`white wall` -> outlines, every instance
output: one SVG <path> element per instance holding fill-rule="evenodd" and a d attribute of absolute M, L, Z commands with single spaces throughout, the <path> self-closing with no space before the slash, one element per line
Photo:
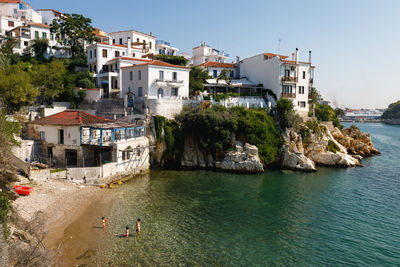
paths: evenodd
<path fill-rule="evenodd" d="M 64 129 L 64 145 L 67 146 L 79 147 L 80 145 L 80 126 L 68 126 L 46 125 L 32 125 L 37 132 L 44 131 L 45 133 L 45 142 L 53 144 L 58 144 L 58 130 L 62 129 L 63 131 Z"/>
<path fill-rule="evenodd" d="M 9 31 L 17 27 L 22 26 L 23 22 L 21 20 L 13 18 L 5 17 L 6 16 L 1 16 L 0 19 L 0 33 L 3 35 L 5 35 L 7 30 L 8 31 Z M 8 26 L 8 22 L 10 21 L 14 23 L 14 26 Z"/>
<path fill-rule="evenodd" d="M 148 107 L 148 111 L 150 115 L 157 115 L 165 117 L 168 119 L 172 119 L 183 110 L 184 106 L 190 105 L 191 106 L 195 106 L 200 104 L 200 102 L 193 100 L 171 99 L 149 99 L 147 100 L 146 101 L 146 106 Z"/>
<path fill-rule="evenodd" d="M 147 35 L 148 34 L 144 34 L 134 31 L 120 31 L 122 32 L 118 32 L 110 33 L 109 36 L 112 37 L 114 41 L 115 39 L 115 44 L 120 44 L 120 38 L 122 38 L 122 44 L 127 46 L 127 42 L 128 38 L 131 38 L 131 42 L 136 42 L 139 38 L 139 42 L 143 42 L 143 39 L 147 44 L 151 43 L 151 48 L 150 48 L 148 53 L 153 53 L 154 55 L 156 51 L 156 47 L 155 42 L 156 37 Z M 136 47 L 141 48 L 141 45 Z M 149 48 L 149 45 L 145 46 Z"/>

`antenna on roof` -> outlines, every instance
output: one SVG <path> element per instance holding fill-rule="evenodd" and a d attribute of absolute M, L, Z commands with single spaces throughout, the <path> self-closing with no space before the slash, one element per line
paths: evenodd
<path fill-rule="evenodd" d="M 279 37 L 278 42 L 278 54 L 280 54 L 280 48 L 282 39 Z"/>

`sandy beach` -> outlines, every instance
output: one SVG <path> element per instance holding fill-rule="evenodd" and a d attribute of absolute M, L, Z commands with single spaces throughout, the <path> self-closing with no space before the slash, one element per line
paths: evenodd
<path fill-rule="evenodd" d="M 100 217 L 102 217 L 105 210 L 111 208 L 109 197 L 109 190 L 93 186 L 81 185 L 71 183 L 61 180 L 45 181 L 35 182 L 30 186 L 34 187 L 34 191 L 30 196 L 24 197 L 19 197 L 13 204 L 14 209 L 18 211 L 23 218 L 28 221 L 32 218 L 36 212 L 44 212 L 44 224 L 47 235 L 44 241 L 45 246 L 51 253 L 55 266 L 75 266 L 86 263 L 89 258 L 88 251 L 92 255 L 97 242 L 91 244 L 87 242 L 87 234 L 92 234 L 94 230 L 102 230 Z M 85 239 L 85 242 L 78 241 Z M 89 233 L 86 230 L 92 231 Z"/>

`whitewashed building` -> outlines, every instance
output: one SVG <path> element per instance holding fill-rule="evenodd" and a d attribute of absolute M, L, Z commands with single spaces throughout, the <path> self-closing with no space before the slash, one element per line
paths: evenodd
<path fill-rule="evenodd" d="M 162 40 L 156 40 L 156 51 L 155 49 L 156 55 L 165 55 L 176 56 L 179 49 L 172 46 L 171 45 L 169 42 Z"/>
<path fill-rule="evenodd" d="M 24 25 L 24 21 L 20 20 L 21 19 L 14 18 L 7 16 L 0 15 L 0 33 L 2 36 L 6 36 L 8 32 L 14 29 L 23 25 Z"/>
<path fill-rule="evenodd" d="M 287 98 L 293 100 L 294 108 L 301 116 L 307 116 L 309 109 L 308 99 L 310 90 L 313 84 L 314 76 L 314 67 L 311 63 L 311 50 L 309 53 L 309 57 L 308 62 L 300 61 L 298 49 L 296 49 L 296 53 L 293 54 L 291 60 L 286 56 L 269 53 L 265 53 L 261 54 L 241 60 L 239 64 L 240 73 L 240 77 L 245 77 L 253 82 L 257 84 L 262 84 L 264 88 L 270 89 L 275 93 L 278 98 Z M 273 103 L 274 99 L 268 99 Z"/>
<path fill-rule="evenodd" d="M 33 140 L 39 141 L 43 157 L 48 159 L 54 167 L 68 167 L 69 179 L 87 180 L 97 178 L 101 178 L 117 174 L 128 173 L 149 168 L 149 144 L 146 135 L 146 129 L 142 126 L 132 125 L 95 116 L 82 111 L 72 110 L 67 110 L 62 112 L 46 117 L 35 120 L 29 123 L 28 132 L 29 137 Z"/>
<path fill-rule="evenodd" d="M 134 30 L 127 30 L 125 31 L 120 31 L 108 33 L 112 40 L 112 44 L 119 45 L 123 45 L 127 46 L 129 42 L 135 50 L 139 50 L 142 55 L 152 54 L 153 56 L 156 52 L 156 44 L 155 46 L 156 37 L 152 35 L 152 33 L 148 34 L 144 33 Z"/>
<path fill-rule="evenodd" d="M 0 15 L 2 16 L 6 16 L 35 23 L 42 23 L 42 16 L 32 8 L 32 6 L 26 2 L 19 0 L 1 0 L 0 3 Z"/>
<path fill-rule="evenodd" d="M 187 67 L 174 65 L 160 61 L 155 60 L 148 62 L 120 68 L 122 69 L 122 88 L 120 97 L 125 99 L 125 105 L 128 107 L 136 107 L 140 109 L 144 109 L 146 114 L 159 115 L 171 118 L 176 114 L 180 112 L 185 104 L 185 100 L 189 99 L 189 76 L 190 68 Z"/>
<path fill-rule="evenodd" d="M 54 20 L 56 20 L 62 18 L 63 15 L 64 14 L 59 11 L 52 9 L 38 9 L 37 11 L 42 17 L 42 23 L 46 25 L 52 25 Z"/>
<path fill-rule="evenodd" d="M 204 42 L 202 41 L 200 46 L 194 47 L 192 52 L 192 56 L 193 64 L 194 65 L 196 66 L 206 62 L 219 62 L 224 63 L 230 58 L 229 54 L 228 54 L 223 51 L 218 50 L 209 46 Z"/>

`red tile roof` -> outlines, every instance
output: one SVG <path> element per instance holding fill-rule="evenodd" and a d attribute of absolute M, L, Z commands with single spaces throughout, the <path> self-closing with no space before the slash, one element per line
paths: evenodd
<path fill-rule="evenodd" d="M 207 62 L 203 63 L 197 66 L 198 67 L 206 67 L 223 68 L 234 68 L 235 63 L 229 63 L 213 62 Z"/>
<path fill-rule="evenodd" d="M 284 59 L 288 58 L 288 56 L 281 55 L 277 54 L 269 53 L 264 53 L 265 56 L 271 57 L 275 57 L 276 56 L 280 58 L 281 60 Z"/>
<path fill-rule="evenodd" d="M 33 26 L 46 28 L 50 28 L 50 26 L 48 25 L 43 24 L 39 23 L 30 23 L 29 26 Z"/>
<path fill-rule="evenodd" d="M 43 118 L 37 119 L 31 122 L 32 124 L 49 125 L 75 126 L 111 123 L 115 122 L 115 121 L 96 116 L 83 111 L 71 110 L 65 110 L 65 111 L 52 115 Z"/>
<path fill-rule="evenodd" d="M 120 68 L 128 68 L 137 66 L 152 65 L 159 66 L 170 67 L 177 68 L 190 69 L 189 67 L 177 65 L 170 64 L 162 61 L 156 60 L 152 60 L 146 63 L 143 63 L 130 66 L 122 67 Z"/>
<path fill-rule="evenodd" d="M 122 60 L 140 61 L 146 62 L 150 62 L 150 60 L 148 59 L 137 58 L 129 57 L 117 57 L 112 59 L 106 62 L 109 62 L 114 61 L 119 59 Z"/>

